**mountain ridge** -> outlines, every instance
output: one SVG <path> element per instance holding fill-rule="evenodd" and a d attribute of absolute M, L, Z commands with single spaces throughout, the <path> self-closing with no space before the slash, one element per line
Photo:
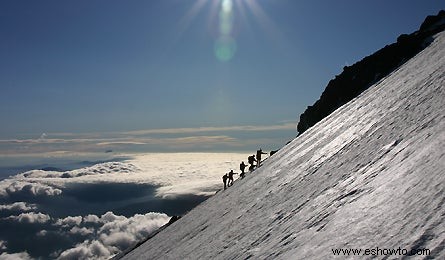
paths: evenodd
<path fill-rule="evenodd" d="M 390 44 L 350 66 L 345 66 L 342 72 L 329 82 L 319 99 L 314 104 L 310 106 L 300 115 L 300 119 L 297 125 L 297 130 L 299 135 L 341 106 L 356 97 L 362 92 L 389 74 L 429 45 L 431 41 L 431 36 L 445 29 L 445 11 L 441 10 L 437 15 L 428 16 L 421 25 L 418 30 L 410 34 L 402 34 L 397 38 L 397 42 Z"/>

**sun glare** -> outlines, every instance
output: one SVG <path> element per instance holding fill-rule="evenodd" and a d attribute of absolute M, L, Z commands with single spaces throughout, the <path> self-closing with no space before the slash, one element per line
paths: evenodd
<path fill-rule="evenodd" d="M 215 55 L 219 61 L 227 61 L 231 60 L 234 56 L 236 51 L 236 43 L 232 36 L 233 36 L 234 15 L 233 6 L 233 0 L 222 0 L 221 3 L 219 17 L 219 36 L 215 43 Z"/>
<path fill-rule="evenodd" d="M 209 24 L 217 24 L 214 43 L 214 54 L 217 59 L 222 62 L 227 62 L 233 59 L 238 50 L 238 46 L 235 31 L 238 33 L 241 28 L 235 28 L 235 26 L 239 27 L 241 23 L 244 28 L 249 28 L 248 21 L 248 14 L 251 14 L 255 19 L 259 25 L 269 33 L 276 34 L 277 29 L 259 4 L 254 0 L 196 0 L 192 7 L 181 21 L 181 25 L 184 30 L 189 26 L 191 22 L 197 15 L 207 4 L 211 4 L 209 15 Z"/>

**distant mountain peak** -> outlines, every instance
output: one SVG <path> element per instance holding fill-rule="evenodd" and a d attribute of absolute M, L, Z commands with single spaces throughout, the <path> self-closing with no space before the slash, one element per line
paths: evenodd
<path fill-rule="evenodd" d="M 297 127 L 298 133 L 301 134 L 334 111 L 354 98 L 374 84 L 388 75 L 428 46 L 431 42 L 431 37 L 435 34 L 445 29 L 445 11 L 441 10 L 436 16 L 428 16 L 422 24 L 419 30 L 411 34 L 403 34 L 398 37 L 396 42 L 386 46 L 373 54 L 368 56 L 351 66 L 345 66 L 343 72 L 330 81 L 319 99 L 314 104 L 310 106 L 300 115 L 300 119 Z"/>
<path fill-rule="evenodd" d="M 427 16 L 425 20 L 420 27 L 419 31 L 434 30 L 439 28 L 445 25 L 445 10 L 441 10 L 437 15 L 433 15 Z"/>

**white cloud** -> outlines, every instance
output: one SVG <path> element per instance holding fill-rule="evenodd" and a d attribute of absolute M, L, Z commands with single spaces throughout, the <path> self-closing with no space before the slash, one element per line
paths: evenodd
<path fill-rule="evenodd" d="M 12 179 L 8 179 L 0 182 L 0 197 L 5 197 L 10 196 L 16 194 L 36 196 L 51 196 L 60 195 L 63 191 L 59 189 L 46 184 L 34 182 L 20 181 L 16 181 Z"/>
<path fill-rule="evenodd" d="M 84 217 L 83 218 L 83 222 L 86 223 L 98 223 L 100 222 L 100 218 L 98 216 L 94 215 L 90 215 L 92 214 L 88 215 Z"/>
<path fill-rule="evenodd" d="M 55 171 L 33 170 L 14 176 L 17 178 L 29 179 L 31 178 L 35 179 L 37 178 L 41 179 L 56 178 L 75 178 L 84 176 L 95 175 L 113 174 L 120 173 L 129 173 L 138 171 L 138 168 L 134 165 L 129 163 L 119 162 L 105 162 L 107 163 L 102 163 L 91 166 L 69 171 L 61 172 Z"/>
<path fill-rule="evenodd" d="M 108 259 L 114 254 L 98 241 L 84 241 L 83 243 L 76 245 L 76 247 L 67 250 L 61 253 L 58 259 L 63 260 L 73 259 L 82 260 L 93 259 L 91 258 L 98 259 Z"/>
<path fill-rule="evenodd" d="M 23 252 L 10 254 L 3 252 L 0 256 L 0 260 L 25 260 L 32 259 L 28 253 L 27 252 Z"/>
<path fill-rule="evenodd" d="M 55 224 L 56 225 L 67 227 L 70 226 L 78 226 L 82 222 L 82 218 L 81 216 L 77 216 L 73 217 L 72 216 L 68 216 L 68 217 L 62 219 L 58 219 Z"/>
<path fill-rule="evenodd" d="M 109 211 L 102 215 L 101 218 L 100 217 L 102 223 L 107 223 L 121 220 L 125 220 L 126 218 L 127 217 L 115 215 L 114 213 Z"/>
<path fill-rule="evenodd" d="M 76 226 L 69 231 L 70 234 L 78 234 L 84 236 L 90 235 L 94 233 L 95 232 L 93 228 L 88 228 L 84 227 L 80 228 Z"/>
<path fill-rule="evenodd" d="M 39 223 L 41 224 L 49 222 L 51 219 L 51 217 L 49 215 L 41 213 L 30 212 L 28 213 L 21 213 L 20 215 L 16 216 L 10 216 L 4 219 L 8 219 L 17 221 L 21 223 Z"/>
<path fill-rule="evenodd" d="M 129 245 L 146 237 L 152 232 L 169 221 L 169 217 L 167 215 L 158 213 L 148 213 L 144 215 L 137 214 L 130 218 L 126 218 L 122 216 L 115 216 L 112 212 L 108 212 L 102 216 L 102 219 L 107 219 L 108 221 L 99 229 L 100 239 L 106 245 L 111 246 L 115 246 L 121 249 L 125 249 Z"/>
<path fill-rule="evenodd" d="M 31 211 L 37 209 L 37 208 L 36 204 L 32 204 L 24 202 L 15 202 L 15 203 L 7 205 L 0 205 L 0 211 L 4 210 L 13 211 L 20 211 L 22 212 L 27 211 Z"/>
<path fill-rule="evenodd" d="M 124 232 L 117 232 L 115 233 L 107 234 L 103 234 L 100 236 L 100 240 L 104 243 L 102 244 L 113 247 L 116 247 L 122 250 L 124 250 L 137 242 L 136 237 L 132 234 Z"/>
<path fill-rule="evenodd" d="M 59 259 L 88 259 L 92 258 L 99 259 L 103 259 L 108 258 L 126 249 L 135 243 L 145 238 L 152 233 L 168 222 L 170 218 L 166 214 L 156 213 L 138 214 L 128 218 L 124 216 L 115 215 L 113 212 L 108 212 L 99 217 L 92 215 L 84 216 L 84 223 L 95 223 L 100 225 L 95 232 L 93 228 L 79 227 L 75 227 L 70 230 L 70 234 L 79 234 L 83 236 L 89 236 L 89 238 L 83 242 L 76 245 L 74 248 L 68 249 L 61 253 Z"/>
<path fill-rule="evenodd" d="M 41 213 L 29 212 L 31 213 L 23 213 L 17 216 L 10 216 L 3 219 L 16 221 L 19 223 L 27 223 L 38 224 L 46 228 L 34 233 L 38 237 L 45 237 L 48 233 L 61 234 L 71 240 L 72 245 L 76 245 L 64 251 L 56 251 L 51 255 L 55 258 L 64 259 L 107 259 L 150 235 L 168 222 L 170 218 L 166 214 L 156 213 L 137 214 L 131 217 L 117 215 L 112 212 L 107 212 L 99 217 L 95 215 L 79 216 L 71 216 L 60 219 L 53 219 L 48 215 Z M 15 259 L 12 257 L 27 259 L 25 253 L 10 255 L 4 255 L 0 259 Z M 7 242 L 0 240 L 0 249 L 5 250 Z"/>

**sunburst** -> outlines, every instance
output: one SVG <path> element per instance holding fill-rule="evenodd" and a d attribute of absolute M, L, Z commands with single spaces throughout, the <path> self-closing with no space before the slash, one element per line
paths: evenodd
<path fill-rule="evenodd" d="M 208 26 L 212 30 L 215 37 L 214 42 L 214 52 L 215 56 L 219 61 L 226 62 L 233 59 L 238 49 L 236 38 L 237 34 L 242 30 L 238 27 L 242 24 L 243 30 L 249 30 L 250 26 L 248 17 L 253 16 L 256 23 L 272 37 L 276 39 L 279 31 L 267 14 L 256 0 L 196 0 L 189 10 L 180 21 L 181 30 L 181 34 L 185 32 L 197 15 L 203 10 L 210 5 L 207 21 Z"/>

